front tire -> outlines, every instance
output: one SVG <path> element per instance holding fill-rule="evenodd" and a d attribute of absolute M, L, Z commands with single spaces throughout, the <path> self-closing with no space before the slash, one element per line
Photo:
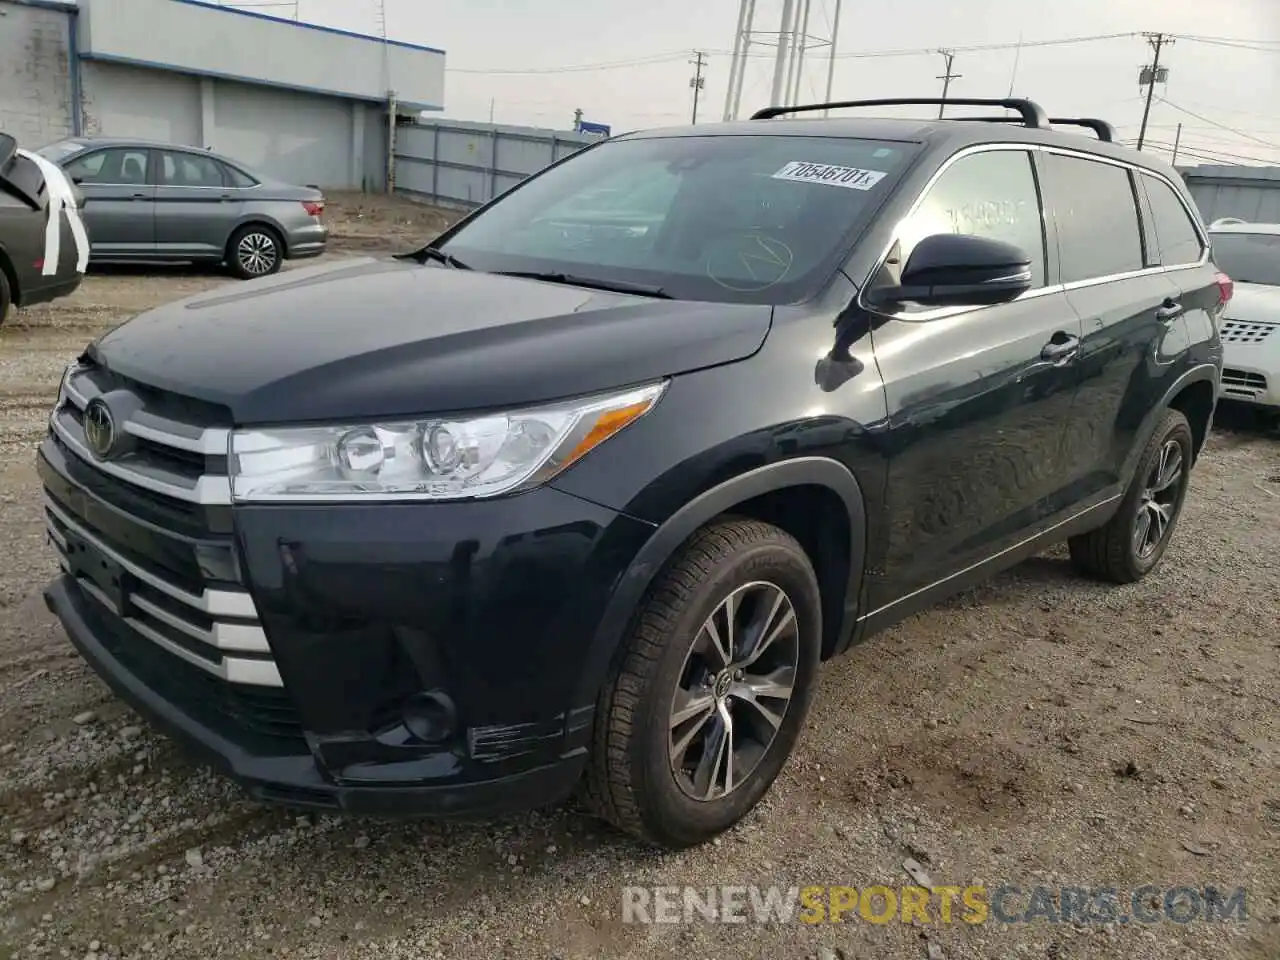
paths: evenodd
<path fill-rule="evenodd" d="M 1070 555 L 1077 568 L 1090 576 L 1120 584 L 1134 583 L 1154 570 L 1162 558 L 1176 527 L 1185 499 L 1194 458 L 1194 438 L 1186 417 L 1178 410 L 1166 410 L 1141 456 L 1133 480 L 1115 516 L 1103 527 L 1068 540 Z"/>
<path fill-rule="evenodd" d="M 284 245 L 278 233 L 272 228 L 257 224 L 248 224 L 237 230 L 229 241 L 227 261 L 232 272 L 241 279 L 253 279 L 272 275 L 280 271 L 284 258 Z"/>
<path fill-rule="evenodd" d="M 820 657 L 822 624 L 819 588 L 813 567 L 801 546 L 780 528 L 750 520 L 725 520 L 699 530 L 655 581 L 636 616 L 620 664 L 597 702 L 593 748 L 585 783 L 587 803 L 597 815 L 647 843 L 676 850 L 705 842 L 739 822 L 768 791 L 793 749 L 807 714 Z"/>

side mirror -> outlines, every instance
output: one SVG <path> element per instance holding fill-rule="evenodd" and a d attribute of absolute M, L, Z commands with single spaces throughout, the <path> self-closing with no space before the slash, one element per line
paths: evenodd
<path fill-rule="evenodd" d="M 902 272 L 900 285 L 869 291 L 870 300 L 877 306 L 888 306 L 909 302 L 935 307 L 950 306 L 984 306 L 1012 301 L 1032 287 L 1031 258 L 1018 246 L 1001 241 L 973 235 L 934 234 L 917 243 Z"/>
<path fill-rule="evenodd" d="M 71 179 L 72 183 L 78 186 L 83 184 L 84 180 L 83 176 L 73 176 Z"/>

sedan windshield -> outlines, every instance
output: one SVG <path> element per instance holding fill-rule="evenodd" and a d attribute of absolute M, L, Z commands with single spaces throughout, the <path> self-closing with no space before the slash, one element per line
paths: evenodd
<path fill-rule="evenodd" d="M 1274 286 L 1280 286 L 1280 234 L 1213 232 L 1211 236 L 1214 262 L 1236 282 Z"/>
<path fill-rule="evenodd" d="M 914 144 L 843 138 L 762 136 L 626 138 L 601 144 L 528 181 L 449 236 L 439 248 L 475 270 L 577 278 L 679 298 L 729 302 L 786 303 L 808 297 L 837 269 L 854 233 L 862 227 L 918 147 Z"/>

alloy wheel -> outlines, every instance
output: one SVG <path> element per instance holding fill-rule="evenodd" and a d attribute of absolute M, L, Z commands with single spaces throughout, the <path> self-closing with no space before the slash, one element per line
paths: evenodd
<path fill-rule="evenodd" d="M 721 602 L 698 630 L 676 686 L 669 721 L 669 749 L 671 772 L 683 792 L 693 800 L 712 801 L 725 797 L 746 782 L 767 752 L 785 718 L 795 690 L 800 653 L 800 637 L 796 611 L 786 592 L 773 583 L 757 581 L 738 587 Z"/>
<path fill-rule="evenodd" d="M 240 241 L 237 248 L 237 259 L 245 273 L 255 276 L 262 276 L 271 272 L 275 267 L 278 256 L 277 244 L 271 236 L 262 232 L 252 232 L 245 235 Z"/>
<path fill-rule="evenodd" d="M 1133 532 L 1133 549 L 1139 559 L 1148 560 L 1164 541 L 1173 523 L 1185 474 L 1182 446 L 1175 438 L 1165 441 L 1149 473 L 1141 495 Z"/>

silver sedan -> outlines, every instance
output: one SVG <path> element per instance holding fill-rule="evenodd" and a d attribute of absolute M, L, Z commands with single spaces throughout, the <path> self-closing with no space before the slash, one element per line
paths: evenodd
<path fill-rule="evenodd" d="M 257 173 L 237 161 L 199 149 L 143 141 L 101 138 L 72 138 L 44 147 L 37 152 L 62 167 L 85 195 L 83 215 L 90 238 L 92 262 L 156 261 L 225 263 L 238 276 L 248 279 L 276 273 L 285 259 L 317 256 L 325 250 L 328 231 L 322 220 L 325 203 L 323 193 L 315 187 L 288 184 Z"/>

